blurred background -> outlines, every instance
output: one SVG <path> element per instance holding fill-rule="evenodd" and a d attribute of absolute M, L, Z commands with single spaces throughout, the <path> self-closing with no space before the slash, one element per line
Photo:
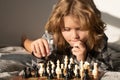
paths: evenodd
<path fill-rule="evenodd" d="M 0 0 L 0 47 L 5 46 L 16 46 L 21 45 L 21 36 L 24 35 L 28 35 L 26 36 L 32 39 L 36 39 L 40 37 L 41 37 L 44 32 L 44 26 L 47 21 L 50 14 L 53 6 L 57 1 L 58 0 Z M 120 50 L 120 10 L 119 6 L 120 8 L 119 2 L 120 4 L 120 0 L 94 0 L 95 3 L 97 7 L 102 13 L 102 18 L 105 23 L 106 21 L 107 27 L 105 33 L 106 33 L 109 39 L 108 42 L 109 42 L 109 46 L 115 46 L 112 44 L 116 44 L 118 49 L 118 46 Z"/>

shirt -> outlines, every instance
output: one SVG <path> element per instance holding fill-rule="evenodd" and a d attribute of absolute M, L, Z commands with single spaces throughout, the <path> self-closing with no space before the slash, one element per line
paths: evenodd
<path fill-rule="evenodd" d="M 102 48 L 98 51 L 91 50 L 88 54 L 87 52 L 87 55 L 85 61 L 89 62 L 91 66 L 91 68 L 93 68 L 93 64 L 96 63 L 98 63 L 98 66 L 99 70 L 105 71 L 109 70 L 113 70 L 113 67 L 111 57 L 110 59 L 111 54 L 108 53 L 107 48 L 107 38 L 108 40 L 107 36 L 105 36 L 103 42 L 104 44 Z M 69 60 L 71 57 L 73 58 L 75 63 L 79 64 L 80 62 L 77 61 L 75 56 L 73 55 L 71 51 L 71 47 L 70 46 L 66 46 L 66 48 L 61 51 L 56 49 L 56 48 L 51 46 L 54 44 L 49 44 L 52 49 L 51 53 L 48 57 L 39 59 L 36 60 L 39 62 L 41 62 L 46 61 L 46 62 L 50 60 L 54 62 L 55 64 L 57 60 L 60 60 L 61 63 L 65 62 L 64 61 L 65 56 L 68 56 Z M 49 43 L 51 39 L 52 41 L 53 39 L 50 34 L 46 33 L 48 34 L 45 33 L 43 36 L 43 38 L 47 40 Z"/>

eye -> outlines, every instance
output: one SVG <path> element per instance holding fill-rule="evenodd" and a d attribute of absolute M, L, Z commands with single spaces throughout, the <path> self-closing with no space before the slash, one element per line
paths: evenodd
<path fill-rule="evenodd" d="M 77 30 L 81 30 L 80 27 L 78 28 L 75 29 Z"/>
<path fill-rule="evenodd" d="M 70 31 L 70 28 L 66 27 L 62 30 L 66 31 Z"/>

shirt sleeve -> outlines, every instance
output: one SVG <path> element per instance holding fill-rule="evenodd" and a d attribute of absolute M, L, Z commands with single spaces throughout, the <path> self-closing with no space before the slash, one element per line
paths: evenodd
<path fill-rule="evenodd" d="M 112 61 L 111 56 L 111 55 L 108 50 L 108 48 L 107 44 L 108 46 L 107 41 L 108 39 L 106 35 L 105 36 L 103 40 L 102 46 L 99 51 L 94 51 L 94 50 L 89 54 L 88 52 L 87 61 L 88 61 L 93 65 L 95 62 L 99 64 L 98 65 L 99 70 L 101 70 L 105 71 L 109 70 L 111 70 L 109 71 L 114 70 Z M 95 54 L 96 55 L 91 55 L 91 54 Z"/>
<path fill-rule="evenodd" d="M 99 63 L 98 64 L 98 66 L 100 70 L 105 70 L 103 71 L 107 70 L 105 71 L 109 70 L 111 71 L 112 69 L 113 71 L 113 66 L 111 57 L 111 53 L 110 55 L 107 50 L 105 52 L 99 53 L 99 54 L 96 58 L 95 62 Z"/>

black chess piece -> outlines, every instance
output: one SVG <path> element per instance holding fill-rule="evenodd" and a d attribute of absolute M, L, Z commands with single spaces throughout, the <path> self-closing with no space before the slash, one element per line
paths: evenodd
<path fill-rule="evenodd" d="M 45 61 L 44 64 L 44 69 L 43 76 L 48 76 L 47 70 L 45 69 L 47 69 L 47 65 Z"/>
<path fill-rule="evenodd" d="M 64 75 L 64 69 L 61 69 L 61 73 L 62 72 L 60 76 L 62 78 L 66 77 Z"/>
<path fill-rule="evenodd" d="M 55 69 L 55 67 L 53 71 L 54 71 L 52 74 L 54 76 L 56 76 L 57 75 L 55 71 Z"/>
<path fill-rule="evenodd" d="M 68 67 L 67 66 L 66 73 L 67 73 L 65 77 L 65 80 L 70 80 L 70 71 Z"/>
<path fill-rule="evenodd" d="M 37 67 L 37 65 L 35 64 L 34 65 L 33 63 L 32 68 L 34 71 Z"/>
<path fill-rule="evenodd" d="M 74 77 L 79 78 L 80 78 L 80 73 L 79 75 L 80 72 L 78 68 L 77 71 L 77 75 Z"/>
<path fill-rule="evenodd" d="M 34 71 L 35 73 L 34 77 L 35 76 L 36 77 L 40 77 L 39 73 L 38 72 L 38 68 L 36 67 Z"/>
<path fill-rule="evenodd" d="M 48 69 L 49 71 L 48 76 L 48 80 L 54 79 L 53 78 L 53 76 L 51 71 L 52 71 L 51 63 L 49 61 L 48 63 Z"/>
<path fill-rule="evenodd" d="M 27 72 L 28 77 L 32 77 L 31 70 L 31 68 L 29 66 Z"/>
<path fill-rule="evenodd" d="M 84 71 L 84 75 L 83 80 L 92 80 L 89 75 L 88 73 L 88 69 L 85 69 Z"/>
<path fill-rule="evenodd" d="M 75 75 L 73 69 L 75 68 L 75 64 L 71 63 L 73 64 L 70 64 L 71 68 L 71 73 L 74 77 Z"/>
<path fill-rule="evenodd" d="M 69 69 L 68 70 L 69 79 L 72 79 L 74 75 L 73 76 L 73 72 L 71 68 Z"/>
<path fill-rule="evenodd" d="M 27 70 L 26 66 L 23 71 L 24 71 L 22 77 L 24 78 L 28 78 L 27 73 L 26 69 Z"/>
<path fill-rule="evenodd" d="M 73 69 L 72 68 L 70 63 L 68 68 L 67 66 L 67 77 L 70 79 L 72 79 L 74 75 Z"/>
<path fill-rule="evenodd" d="M 21 77 L 26 78 L 32 77 L 31 71 L 30 67 L 25 67 L 24 70 L 23 76 Z"/>

